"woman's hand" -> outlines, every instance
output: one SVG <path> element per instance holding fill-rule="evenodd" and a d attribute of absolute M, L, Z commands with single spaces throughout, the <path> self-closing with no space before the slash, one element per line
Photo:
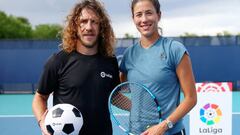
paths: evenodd
<path fill-rule="evenodd" d="M 160 123 L 149 128 L 145 131 L 142 133 L 140 134 L 143 135 L 164 135 L 164 134 L 168 128 L 167 125 L 166 121 L 164 121 Z"/>

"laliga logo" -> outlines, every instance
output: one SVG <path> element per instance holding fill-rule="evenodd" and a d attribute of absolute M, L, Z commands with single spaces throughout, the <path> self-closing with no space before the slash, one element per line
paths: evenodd
<path fill-rule="evenodd" d="M 63 124 L 60 123 L 52 123 L 53 126 L 59 126 Z"/>
<path fill-rule="evenodd" d="M 197 92 L 210 92 L 214 93 L 225 92 L 230 90 L 230 92 L 232 88 L 232 84 L 230 83 L 222 83 L 218 82 L 220 83 L 201 83 L 199 84 L 198 82 L 197 87 Z"/>
<path fill-rule="evenodd" d="M 214 104 L 207 103 L 207 104 L 203 106 L 204 107 L 200 109 L 200 120 L 208 126 L 210 126 L 220 122 L 222 116 L 222 112 L 218 105 Z M 214 133 L 212 134 L 222 133 L 222 128 L 206 127 L 208 128 L 199 128 L 199 132 L 202 133 Z"/>
<path fill-rule="evenodd" d="M 107 78 L 112 78 L 114 77 L 110 74 L 104 73 L 106 72 L 101 72 L 100 75 L 102 78 L 109 77 Z"/>
<path fill-rule="evenodd" d="M 222 114 L 222 113 L 219 107 L 217 106 L 219 105 L 213 104 L 207 103 L 209 104 L 204 105 L 203 108 L 200 109 L 200 118 L 202 122 L 208 125 L 212 125 L 219 122 L 221 118 Z"/>

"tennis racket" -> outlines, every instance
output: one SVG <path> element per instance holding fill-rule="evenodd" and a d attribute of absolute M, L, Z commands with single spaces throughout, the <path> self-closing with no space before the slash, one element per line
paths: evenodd
<path fill-rule="evenodd" d="M 155 125 L 162 121 L 161 118 L 161 109 L 158 102 L 156 98 L 149 89 L 145 86 L 139 83 L 135 82 L 124 82 L 115 87 L 111 93 L 108 100 L 108 105 L 111 117 L 112 117 L 112 121 L 114 121 L 120 129 L 122 129 L 126 134 L 131 135 L 138 135 L 145 131 L 145 130 L 153 125 Z"/>

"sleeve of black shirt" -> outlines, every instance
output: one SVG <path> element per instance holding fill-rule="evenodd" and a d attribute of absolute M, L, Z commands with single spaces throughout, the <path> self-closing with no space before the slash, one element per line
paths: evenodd
<path fill-rule="evenodd" d="M 114 63 L 113 61 L 115 71 L 114 74 L 115 79 L 114 77 L 114 82 L 112 88 L 113 90 L 114 88 L 115 87 L 120 83 L 119 72 L 118 62 L 116 57 L 114 57 Z"/>
<path fill-rule="evenodd" d="M 58 76 L 57 71 L 58 67 L 56 54 L 53 54 L 47 61 L 43 69 L 43 72 L 40 78 L 39 85 L 38 83 L 38 88 L 37 92 L 41 94 L 47 95 L 51 93 L 57 88 L 58 82 Z"/>

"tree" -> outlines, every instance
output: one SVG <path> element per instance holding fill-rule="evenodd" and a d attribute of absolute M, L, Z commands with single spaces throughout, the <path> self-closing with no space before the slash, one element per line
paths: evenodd
<path fill-rule="evenodd" d="M 125 33 L 124 38 L 131 39 L 129 38 L 134 38 L 134 36 L 129 34 L 130 33 Z"/>
<path fill-rule="evenodd" d="M 21 17 L 17 17 L 10 15 L 9 16 L 5 13 L 2 11 L 0 11 L 0 28 L 1 26 L 0 33 L 0 39 L 56 39 L 62 29 L 62 28 L 60 25 L 56 24 L 42 24 L 38 25 L 33 29 L 27 18 Z"/>
<path fill-rule="evenodd" d="M 182 36 L 181 34 L 180 37 L 198 37 L 198 35 L 197 34 L 185 32 Z"/>
<path fill-rule="evenodd" d="M 17 17 L 18 20 L 24 24 L 31 25 L 28 20 L 29 19 L 27 19 L 23 17 Z"/>
<path fill-rule="evenodd" d="M 1 25 L 0 34 L 0 39 L 16 39 L 27 38 L 31 38 L 32 34 L 32 28 L 30 24 L 26 18 L 22 17 L 15 17 L 11 15 L 10 16 L 6 15 L 3 11 L 0 11 L 0 27 Z"/>
<path fill-rule="evenodd" d="M 229 32 L 225 30 L 222 32 L 217 33 L 217 36 L 231 36 L 233 35 Z"/>
<path fill-rule="evenodd" d="M 62 32 L 62 27 L 60 25 L 56 24 L 39 24 L 41 25 L 37 25 L 33 31 L 33 39 L 55 39 L 59 37 L 60 35 L 61 30 Z"/>

